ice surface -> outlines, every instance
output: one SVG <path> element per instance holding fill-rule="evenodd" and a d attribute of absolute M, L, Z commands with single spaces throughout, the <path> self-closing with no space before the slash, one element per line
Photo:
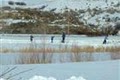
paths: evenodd
<path fill-rule="evenodd" d="M 34 39 L 32 43 L 30 42 L 29 33 L 28 35 L 26 34 L 4 34 L 4 36 L 1 35 L 0 38 L 0 44 L 2 48 L 7 48 L 7 49 L 11 48 L 14 49 L 23 48 L 31 46 L 35 46 L 39 48 L 42 47 L 43 47 L 43 43 L 47 44 L 46 45 L 46 47 L 60 48 L 58 47 L 62 46 L 66 46 L 65 45 L 70 47 L 74 45 L 83 46 L 92 46 L 96 47 L 105 46 L 120 46 L 120 36 L 108 36 L 107 42 L 108 43 L 104 45 L 103 43 L 102 45 L 105 36 L 91 37 L 84 36 L 80 35 L 67 35 L 66 38 L 65 43 L 61 43 L 61 35 L 53 35 L 55 36 L 54 39 L 53 43 L 51 43 L 51 37 L 52 35 L 43 35 L 37 34 L 32 36 L 34 36 Z"/>

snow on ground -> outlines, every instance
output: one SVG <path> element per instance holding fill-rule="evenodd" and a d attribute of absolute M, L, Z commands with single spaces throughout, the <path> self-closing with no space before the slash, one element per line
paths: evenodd
<path fill-rule="evenodd" d="M 120 1 L 116 0 L 108 0 L 107 4 L 105 1 L 106 0 L 96 0 L 98 1 L 90 0 L 54 0 L 49 2 L 48 0 L 48 3 L 46 2 L 47 7 L 43 10 L 50 10 L 56 8 L 56 12 L 60 12 L 66 8 L 66 7 L 70 9 L 74 9 L 72 10 L 79 9 L 77 10 L 82 9 L 86 10 L 87 8 L 91 8 L 92 9 L 98 7 L 103 8 L 101 9 L 105 9 L 107 7 L 113 7 L 111 5 L 112 1 L 115 5 L 116 4 Z M 41 6 L 43 6 L 43 4 L 40 4 L 36 3 L 35 5 L 31 5 L 31 8 L 37 8 Z M 27 2 L 29 5 L 30 0 L 29 2 Z"/>
<path fill-rule="evenodd" d="M 76 9 L 78 10 L 82 9 L 80 10 L 86 10 L 89 8 L 92 9 L 102 9 L 100 10 L 114 9 L 119 10 L 120 8 L 118 7 L 113 6 L 116 5 L 118 3 L 120 3 L 119 0 L 108 0 L 106 4 L 106 0 L 51 0 L 53 1 L 49 0 L 29 0 L 31 1 L 27 0 L 25 0 L 23 1 L 27 3 L 27 6 L 21 6 L 23 7 L 38 8 L 42 8 L 40 7 L 47 6 L 42 10 L 49 11 L 53 9 L 56 9 L 55 12 L 64 12 L 66 9 L 66 7 L 69 11 L 69 9 L 76 10 Z M 86 25 L 86 22 L 87 21 L 87 25 L 88 24 L 100 25 L 98 26 L 102 27 L 105 25 L 106 26 L 105 24 L 109 24 L 107 23 L 104 21 L 106 20 L 102 18 L 105 17 L 106 17 L 107 14 L 109 18 L 112 19 L 112 20 L 116 18 L 117 16 L 118 20 L 117 21 L 120 21 L 119 18 L 120 20 L 120 13 L 118 12 L 116 12 L 112 14 L 105 12 L 102 13 L 97 15 L 97 14 L 94 16 L 93 16 L 89 13 L 87 12 L 89 11 L 86 11 L 86 12 L 82 14 L 83 13 L 79 14 L 83 16 L 84 17 L 80 18 L 80 21 L 84 22 Z M 111 21 L 110 20 L 109 25 L 113 25 L 111 26 L 115 25 L 115 21 L 116 23 L 115 19 L 114 21 Z M 4 1 L 3 0 L 3 5 L 9 5 L 7 4 L 8 0 Z M 16 20 L 11 21 L 14 23 L 15 22 L 20 22 Z M 18 0 L 14 1 L 16 2 Z M 19 0 L 22 1 L 24 0 Z M 85 20 L 86 20 L 86 21 L 83 21 Z"/>
<path fill-rule="evenodd" d="M 35 76 L 29 79 L 30 80 L 58 80 L 56 78 L 52 77 L 48 77 L 48 78 L 41 76 Z M 73 76 L 68 79 L 64 79 L 67 80 L 87 80 L 82 77 L 81 76 L 79 77 L 78 77 Z M 6 80 L 2 78 L 1 78 L 0 80 Z"/>
<path fill-rule="evenodd" d="M 109 25 L 114 26 L 115 24 L 115 18 L 118 18 L 116 17 L 120 18 L 120 13 L 115 12 L 115 13 L 112 14 L 105 12 L 98 15 L 93 16 L 95 17 L 90 17 L 87 21 L 88 24 L 100 25 L 100 27 L 104 27 L 102 26 L 106 27 L 108 27 L 103 25 Z M 108 18 L 106 17 L 111 18 L 109 19 L 114 21 L 109 22 L 105 22 L 105 18 L 104 20 L 103 17 Z M 96 21 L 97 18 L 99 22 Z"/>
<path fill-rule="evenodd" d="M 113 61 L 108 61 L 92 62 L 84 62 L 78 63 L 80 62 L 76 63 L 67 63 L 57 64 L 59 63 L 53 64 L 37 64 L 21 65 L 0 65 L 0 74 L 6 70 L 6 69 L 10 68 L 17 67 L 16 69 L 11 72 L 6 75 L 6 76 L 2 77 L 3 78 L 5 79 L 7 76 L 8 74 L 9 77 L 9 74 L 13 75 L 22 71 L 28 70 L 29 69 L 33 69 L 29 71 L 18 75 L 19 76 L 16 76 L 12 79 L 16 80 L 20 78 L 22 79 L 20 80 L 119 80 L 120 78 L 119 74 L 120 72 L 120 60 L 115 60 Z M 43 79 L 40 79 L 41 78 Z"/>
<path fill-rule="evenodd" d="M 65 80 L 87 80 L 82 77 L 80 76 L 81 77 L 77 77 L 73 76 L 68 79 Z"/>
<path fill-rule="evenodd" d="M 57 80 L 55 78 L 51 77 L 47 78 L 42 76 L 35 76 L 29 79 L 30 80 Z"/>
<path fill-rule="evenodd" d="M 0 78 L 0 80 L 4 80 L 6 79 Z"/>
<path fill-rule="evenodd" d="M 85 9 L 91 8 L 92 9 L 97 7 L 97 6 L 101 8 L 103 8 L 107 7 L 107 4 L 103 1 L 90 1 L 84 0 L 80 1 L 76 0 L 78 1 L 69 0 L 63 1 L 65 0 L 59 0 L 61 1 L 57 0 L 55 2 L 48 5 L 46 9 L 45 7 L 45 10 L 49 10 L 52 9 L 57 8 L 56 12 L 58 12 L 65 9 L 66 7 L 70 9 L 74 9 L 72 10 L 79 9 L 77 10 L 82 9 L 87 10 Z M 53 5 L 54 4 L 56 5 Z M 88 5 L 87 6 L 87 4 L 88 4 Z"/>
<path fill-rule="evenodd" d="M 111 8 L 119 10 L 120 8 L 118 7 L 114 7 L 114 5 L 115 5 L 120 1 L 116 0 L 108 0 L 106 4 L 106 0 L 95 0 L 97 1 L 93 0 L 55 0 L 53 1 L 52 1 L 44 5 L 46 5 L 47 5 L 44 10 L 51 11 L 49 10 L 56 9 L 55 12 L 64 12 L 66 9 L 66 7 L 69 11 L 69 9 L 76 10 L 76 9 L 78 10 L 82 9 L 80 10 L 87 10 L 88 8 L 90 9 L 95 9 L 93 8 L 98 9 L 104 10 L 111 9 L 113 9 Z M 120 18 L 119 12 L 114 13 L 112 14 L 105 12 L 98 15 L 92 16 L 91 17 L 90 13 L 86 12 L 83 14 L 85 15 L 81 14 L 79 15 L 83 15 L 83 16 L 84 17 L 79 19 L 84 22 L 86 24 L 84 20 L 82 19 L 86 19 L 87 23 L 93 24 L 95 25 L 99 25 L 101 28 L 104 24 L 105 26 L 105 22 L 107 24 L 109 23 L 107 23 L 103 20 L 105 19 L 101 19 L 107 15 L 111 18 L 109 19 L 115 19 L 116 17 Z M 35 4 L 37 5 L 31 5 L 31 8 L 37 8 L 41 6 L 44 6 L 40 4 Z M 116 21 L 111 21 L 109 24 L 111 25 L 113 26 L 114 25 Z M 99 23 L 96 21 L 99 20 Z"/>
<path fill-rule="evenodd" d="M 30 20 L 18 19 L 14 20 L 16 19 L 12 19 L 8 18 L 10 19 L 0 19 L 0 21 L 6 22 L 7 25 L 11 25 L 11 23 L 15 24 L 13 23 L 25 22 L 27 23 L 31 21 L 34 22 L 35 22 L 35 20 L 31 20 L 30 18 Z"/>
<path fill-rule="evenodd" d="M 8 68 L 12 68 L 17 65 L 17 69 L 14 71 L 9 74 L 15 74 L 21 71 L 23 71 L 29 69 L 33 69 L 32 71 L 21 74 L 17 76 L 15 76 L 13 80 L 16 80 L 20 78 L 21 76 L 22 80 L 119 80 L 120 78 L 119 73 L 120 75 L 120 60 L 115 60 L 117 61 L 110 61 L 92 62 L 73 63 L 67 63 L 61 64 L 55 63 L 57 64 L 42 64 L 16 65 L 0 65 L 0 74 L 6 70 Z M 92 9 L 97 7 L 100 8 L 104 9 L 113 7 L 112 5 L 111 7 L 111 2 L 114 2 L 114 4 L 117 4 L 119 0 L 108 0 L 108 3 L 105 3 L 105 0 L 100 0 L 96 1 L 90 0 L 91 1 L 85 0 L 51 0 L 21 0 L 26 2 L 28 7 L 34 8 L 37 7 L 42 7 L 43 5 L 47 5 L 47 7 L 43 10 L 50 10 L 56 8 L 57 8 L 55 12 L 62 12 L 66 7 L 70 9 L 82 9 L 87 10 L 85 9 L 91 8 Z M 88 45 L 95 46 L 120 46 L 120 36 L 109 36 L 107 42 L 108 40 L 108 43 L 104 45 L 102 43 L 104 39 L 104 36 L 100 37 L 91 37 L 71 35 L 66 38 L 66 42 L 63 44 L 61 42 L 61 35 L 55 35 L 54 43 L 50 43 L 50 41 L 51 35 L 47 36 L 44 38 L 36 34 L 33 42 L 34 44 L 38 44 L 43 43 L 44 39 L 45 39 L 47 45 L 53 46 L 58 47 L 58 45 L 73 45 L 74 44 L 82 46 Z M 6 36 L 0 36 L 0 45 L 2 45 L 1 48 L 14 48 L 18 47 L 18 48 L 27 46 L 28 45 L 32 42 L 29 41 L 29 35 L 24 35 L 26 36 L 20 35 L 14 36 L 8 35 L 9 36 L 4 35 Z M 105 13 L 97 15 L 93 17 L 92 17 L 88 14 L 85 15 L 84 18 L 89 18 L 88 23 L 96 23 L 95 19 L 98 18 L 103 26 L 104 22 L 102 18 L 103 17 L 106 15 L 109 15 L 110 17 L 111 18 L 120 17 L 119 13 L 110 14 L 105 12 Z M 2 2 L 4 3 L 2 4 L 0 3 L 0 5 L 7 5 L 7 0 Z M 7 76 L 2 77 L 4 78 L 0 78 L 0 80 L 4 80 Z M 0 2 L 3 1 L 1 0 L 0 0 Z"/>
<path fill-rule="evenodd" d="M 58 80 L 56 78 L 52 77 L 47 78 L 42 76 L 35 76 L 32 78 L 28 80 Z M 81 76 L 79 77 L 78 77 L 73 76 L 68 79 L 64 79 L 67 80 L 87 80 L 82 77 Z"/>
<path fill-rule="evenodd" d="M 114 6 L 110 4 L 113 2 L 115 4 L 116 4 L 120 1 L 118 0 L 108 0 L 107 4 L 105 1 L 107 0 L 95 0 L 97 1 L 93 0 L 51 0 L 53 1 L 45 0 L 29 0 L 31 1 L 27 0 L 19 0 L 27 3 L 27 6 L 25 7 L 38 8 L 39 8 L 43 6 L 43 5 L 47 5 L 48 6 L 44 9 L 46 10 L 50 10 L 56 8 L 57 8 L 56 12 L 61 12 L 61 10 L 64 10 L 67 6 L 67 8 L 75 10 L 76 9 L 85 9 L 86 11 L 87 8 L 91 8 L 92 9 L 98 7 L 103 8 L 101 9 L 105 9 L 106 7 L 110 7 Z M 7 3 L 9 0 L 5 1 L 3 1 L 3 6 L 4 5 L 8 5 L 8 3 Z M 1 0 L 0 1 L 2 2 Z"/>

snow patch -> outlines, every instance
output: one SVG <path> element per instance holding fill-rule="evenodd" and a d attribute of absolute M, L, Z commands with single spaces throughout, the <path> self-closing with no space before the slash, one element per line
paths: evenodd
<path fill-rule="evenodd" d="M 6 79 L 0 78 L 0 80 L 4 80 Z"/>
<path fill-rule="evenodd" d="M 78 77 L 73 76 L 68 79 L 65 80 L 87 80 L 85 79 L 84 78 L 80 76 Z"/>
<path fill-rule="evenodd" d="M 30 80 L 57 80 L 53 77 L 50 77 L 46 78 L 48 77 L 39 76 L 35 76 L 29 79 Z"/>
<path fill-rule="evenodd" d="M 48 77 L 39 76 L 35 76 L 29 79 L 30 80 L 57 80 L 57 79 L 53 77 L 50 77 L 46 78 Z M 67 80 L 87 80 L 83 78 L 84 77 L 78 76 L 80 77 L 73 76 L 68 79 L 64 79 Z"/>

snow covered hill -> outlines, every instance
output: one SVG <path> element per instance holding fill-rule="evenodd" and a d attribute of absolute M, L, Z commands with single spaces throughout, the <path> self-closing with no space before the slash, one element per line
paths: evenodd
<path fill-rule="evenodd" d="M 24 2 L 28 5 L 26 6 L 21 6 L 24 7 L 37 8 L 41 8 L 43 6 L 47 6 L 43 9 L 46 10 L 48 10 L 49 11 L 53 9 L 55 9 L 55 12 L 63 12 L 67 9 L 77 10 L 81 10 L 94 9 L 94 8 L 99 9 L 105 10 L 108 9 L 113 9 L 111 8 L 119 10 L 120 8 L 120 1 L 118 0 L 34 0 L 36 1 L 32 0 L 28 1 L 30 0 L 19 0 Z M 10 0 L 2 0 L 4 1 L 2 5 L 3 6 L 8 5 L 8 1 L 12 1 Z M 18 0 L 15 0 L 16 3 Z M 120 15 L 117 16 L 120 17 Z M 16 7 L 15 5 L 14 7 Z M 1 0 L 0 1 L 2 2 Z"/>
<path fill-rule="evenodd" d="M 47 5 L 45 8 L 45 10 L 50 10 L 56 8 L 56 12 L 60 12 L 65 9 L 66 9 L 66 8 L 75 10 L 78 9 L 76 10 L 82 9 L 87 10 L 85 9 L 91 8 L 89 9 L 98 8 L 105 9 L 110 8 L 114 8 L 120 9 L 116 6 L 116 8 L 115 5 L 117 5 L 119 6 L 120 2 L 119 0 L 29 0 L 31 1 L 27 0 L 13 0 L 12 1 L 17 2 L 22 1 L 26 3 L 28 5 L 24 7 L 37 8 L 39 8 L 43 6 L 43 5 Z M 8 5 L 8 1 L 10 1 L 12 0 L 4 0 L 3 1 L 2 6 L 4 6 Z M 0 0 L 1 3 L 2 1 L 2 0 Z"/>
<path fill-rule="evenodd" d="M 68 14 L 68 15 L 70 14 L 75 17 L 74 18 L 79 20 L 79 22 L 84 23 L 85 26 L 92 28 L 99 29 L 99 31 L 101 31 L 103 30 L 101 29 L 106 27 L 113 30 L 116 29 L 112 26 L 114 26 L 118 23 L 120 23 L 120 1 L 118 0 L 29 0 L 31 1 L 27 0 L 19 0 L 24 2 L 28 5 L 24 6 L 19 6 L 13 5 L 10 7 L 18 7 L 25 8 L 29 8 L 33 9 L 34 8 L 41 11 L 48 11 L 58 13 L 64 13 L 66 11 L 70 12 Z M 67 16 L 65 19 L 65 16 L 62 16 L 62 19 L 56 19 L 52 22 L 49 24 L 52 25 L 57 24 L 59 26 L 60 23 L 61 25 L 61 26 L 65 26 L 67 24 L 61 24 L 61 20 L 65 20 L 68 22 L 65 23 L 69 22 L 67 21 Z M 6 0 L 3 2 L 3 6 L 4 6 L 8 5 L 8 1 L 10 0 Z M 77 25 L 77 21 L 73 23 L 70 24 L 74 25 Z M 15 2 L 19 1 L 17 0 L 13 1 Z M 58 21 L 58 23 L 52 23 L 55 22 Z M 17 22 L 13 20 L 12 22 Z M 76 14 L 78 15 L 74 15 L 74 13 Z M 58 16 L 53 15 L 56 17 Z M 66 21 L 62 21 L 64 22 Z M 94 29 L 93 30 L 94 32 Z"/>
<path fill-rule="evenodd" d="M 76 9 L 80 10 L 78 9 L 83 9 L 92 8 L 90 9 L 97 8 L 102 8 L 103 9 L 115 7 L 113 6 L 117 4 L 120 2 L 119 0 L 41 0 L 33 1 L 35 0 L 27 1 L 29 0 L 24 0 L 28 5 L 28 7 L 34 8 L 38 8 L 44 5 L 46 5 L 48 6 L 44 9 L 46 10 L 50 10 L 56 8 L 56 12 L 59 11 L 57 12 L 61 12 L 61 10 L 64 10 L 66 8 L 75 10 Z M 32 4 L 30 3 L 33 2 Z"/>

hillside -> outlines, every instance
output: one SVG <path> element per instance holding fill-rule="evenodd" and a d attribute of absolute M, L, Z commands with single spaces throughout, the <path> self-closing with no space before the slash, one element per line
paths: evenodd
<path fill-rule="evenodd" d="M 69 34 L 79 34 L 94 35 L 117 34 L 119 31 L 120 27 L 119 22 L 120 24 L 120 10 L 119 12 L 120 6 L 120 2 L 117 0 L 74 0 L 43 0 L 33 1 L 24 0 L 23 2 L 27 4 L 25 5 L 10 5 L 6 0 L 2 8 L 2 15 L 0 18 L 0 22 L 3 24 L 0 32 L 9 33 L 37 33 L 44 34 L 42 33 L 54 34 L 58 34 L 64 31 Z"/>

